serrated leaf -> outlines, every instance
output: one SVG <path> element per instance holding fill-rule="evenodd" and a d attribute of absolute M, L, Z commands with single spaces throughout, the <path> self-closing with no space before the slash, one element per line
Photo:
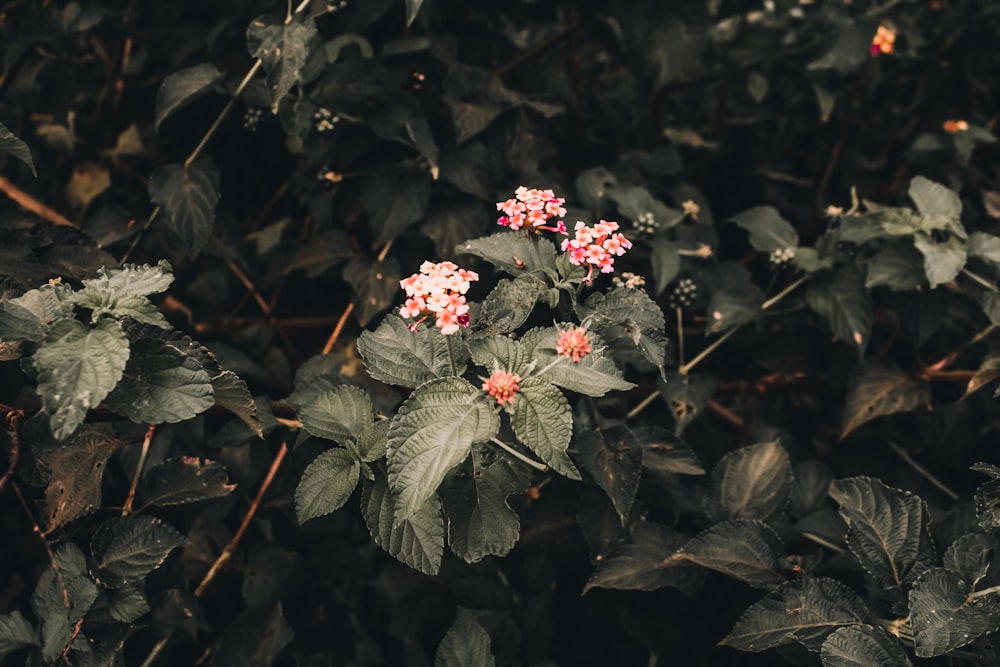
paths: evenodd
<path fill-rule="evenodd" d="M 533 311 L 537 301 L 546 285 L 532 275 L 522 275 L 513 280 L 504 279 L 500 280 L 484 301 L 476 328 L 481 328 L 488 334 L 501 334 L 513 331 L 524 323 Z"/>
<path fill-rule="evenodd" d="M 651 250 L 650 261 L 654 279 L 654 295 L 659 296 L 667 286 L 671 282 L 677 277 L 681 268 L 681 257 L 679 253 L 679 244 L 662 239 L 654 239 L 650 244 Z"/>
<path fill-rule="evenodd" d="M 40 633 L 42 659 L 48 663 L 54 663 L 72 637 L 75 623 L 86 615 L 98 597 L 100 591 L 87 574 L 87 560 L 82 551 L 73 543 L 63 543 L 53 550 L 60 575 L 56 574 L 55 569 L 51 564 L 43 571 L 36 584 L 31 601 L 32 609 L 41 622 Z M 68 597 L 68 609 L 66 603 Z"/>
<path fill-rule="evenodd" d="M 398 514 L 397 499 L 391 492 L 385 474 L 376 474 L 375 482 L 364 480 L 361 504 L 362 514 L 375 543 L 401 562 L 425 574 L 436 575 L 440 568 L 444 545 L 445 523 L 441 513 L 441 504 L 436 496 L 432 496 L 410 517 L 397 523 L 395 518 Z"/>
<path fill-rule="evenodd" d="M 280 102 L 292 88 L 300 83 L 301 72 L 309 56 L 311 42 L 318 36 L 314 20 L 304 13 L 294 13 L 289 21 L 274 17 L 262 16 L 252 21 L 247 30 L 247 45 L 252 57 L 259 58 L 266 73 L 266 88 L 271 101 L 271 111 L 277 115 Z"/>
<path fill-rule="evenodd" d="M 862 364 L 851 378 L 845 403 L 840 437 L 841 441 L 861 425 L 880 416 L 915 410 L 931 401 L 930 390 L 926 383 L 915 380 L 897 368 L 876 362 Z"/>
<path fill-rule="evenodd" d="M 414 166 L 400 166 L 394 165 L 377 169 L 366 178 L 362 185 L 361 196 L 377 241 L 381 245 L 398 236 L 411 224 L 425 217 L 430 198 L 432 178 L 426 169 Z"/>
<path fill-rule="evenodd" d="M 637 441 L 643 446 L 643 465 L 645 471 L 663 479 L 675 474 L 694 475 L 705 475 L 705 469 L 695 452 L 676 435 L 665 429 L 654 426 L 647 426 L 633 429 L 633 433 Z"/>
<path fill-rule="evenodd" d="M 49 330 L 43 342 L 34 355 L 34 361 L 38 371 L 38 392 L 47 413 L 53 435 L 60 440 L 68 438 L 84 420 L 89 409 L 95 407 L 108 396 L 123 376 L 130 353 L 129 342 L 118 323 L 105 319 L 92 328 L 76 320 L 65 319 L 57 321 Z"/>
<path fill-rule="evenodd" d="M 969 643 L 986 633 L 992 632 L 1000 628 L 1000 595 L 993 594 L 977 597 L 973 594 L 973 587 L 954 573 L 944 568 L 936 567 L 925 571 L 914 583 L 909 595 L 909 602 L 915 652 L 918 657 L 935 657 Z"/>
<path fill-rule="evenodd" d="M 122 444 L 108 432 L 91 426 L 85 426 L 73 442 L 46 455 L 40 462 L 48 472 L 49 478 L 45 493 L 45 518 L 48 532 L 53 530 L 77 518 L 94 511 L 101 505 L 101 484 L 108 459 Z"/>
<path fill-rule="evenodd" d="M 223 408 L 234 414 L 254 432 L 258 438 L 263 438 L 263 425 L 258 417 L 257 405 L 245 381 L 238 377 L 234 372 L 227 370 L 211 377 L 212 392 L 215 405 Z"/>
<path fill-rule="evenodd" d="M 702 532 L 687 542 L 674 554 L 673 558 L 682 559 L 740 580 L 753 587 L 771 590 L 785 581 L 781 573 L 785 547 L 776 532 L 763 522 L 754 520 L 737 520 L 720 523 Z"/>
<path fill-rule="evenodd" d="M 28 646 L 38 646 L 38 641 L 35 636 L 34 628 L 19 611 L 15 610 L 10 613 L 0 615 L 0 658 L 20 648 Z"/>
<path fill-rule="evenodd" d="M 110 408 L 137 423 L 174 423 L 189 419 L 211 408 L 214 404 L 212 384 L 208 374 L 194 358 L 187 356 L 173 346 L 156 339 L 143 338 L 133 343 L 133 350 L 124 374 L 124 378 L 107 398 L 107 403 Z"/>
<path fill-rule="evenodd" d="M 157 132 L 165 119 L 213 88 L 223 79 L 223 74 L 214 64 L 205 63 L 180 70 L 171 74 L 164 79 L 157 92 L 155 106 L 155 127 Z"/>
<path fill-rule="evenodd" d="M 357 458 L 348 449 L 334 448 L 319 455 L 305 470 L 295 491 L 295 507 L 297 520 L 301 525 L 310 519 L 330 514 L 344 505 L 350 497 L 356 487 L 359 480 L 361 465 Z"/>
<path fill-rule="evenodd" d="M 729 453 L 716 465 L 711 474 L 711 495 L 708 502 L 708 513 L 717 520 L 738 519 L 759 519 L 766 522 L 786 507 L 791 491 L 792 471 L 788 455 L 778 440 L 744 447 Z"/>
<path fill-rule="evenodd" d="M 269 667 L 275 662 L 282 651 L 294 638 L 294 631 L 285 619 L 281 602 L 270 608 L 252 609 L 245 612 L 231 625 L 225 630 L 212 652 L 210 667 Z"/>
<path fill-rule="evenodd" d="M 770 206 L 757 206 L 732 217 L 731 221 L 748 232 L 750 244 L 758 251 L 769 253 L 773 251 L 798 247 L 798 236 L 793 226 L 781 216 L 777 209 Z"/>
<path fill-rule="evenodd" d="M 485 368 L 491 373 L 498 368 L 507 372 L 525 376 L 528 374 L 528 368 L 529 356 L 521 342 L 503 335 L 494 335 L 486 337 L 482 336 L 471 337 L 468 341 L 468 346 L 471 358 L 474 364 Z"/>
<path fill-rule="evenodd" d="M 168 228 L 183 244 L 189 255 L 196 255 L 213 234 L 215 219 L 215 208 L 220 196 L 219 184 L 220 176 L 218 169 L 209 158 L 202 156 L 186 167 L 179 164 L 166 165 L 156 169 L 150 177 L 148 189 L 151 201 L 161 208 Z"/>
<path fill-rule="evenodd" d="M 911 242 L 888 244 L 865 262 L 867 269 L 865 284 L 866 289 L 883 285 L 888 286 L 891 290 L 902 291 L 913 290 L 924 282 L 926 275 L 924 268 L 924 258 L 913 246 Z"/>
<path fill-rule="evenodd" d="M 109 588 L 120 588 L 130 583 L 140 581 L 150 572 L 158 568 L 173 549 L 183 545 L 187 540 L 171 526 L 154 517 L 133 514 L 126 516 L 113 518 L 102 523 L 95 532 L 91 542 L 91 552 L 95 561 L 92 573 L 97 580 Z"/>
<path fill-rule="evenodd" d="M 568 402 L 562 392 L 542 378 L 528 376 L 520 384 L 520 389 L 515 395 L 510 420 L 511 426 L 519 440 L 554 470 L 571 479 L 580 479 L 580 473 L 573 464 L 567 452 L 572 433 L 572 412 Z"/>
<path fill-rule="evenodd" d="M 390 426 L 387 453 L 389 484 L 396 496 L 397 522 L 408 518 L 420 510 L 434 494 L 447 472 L 468 457 L 473 444 L 487 441 L 496 435 L 499 428 L 499 419 L 486 394 L 461 378 L 447 377 L 430 381 L 420 386 L 403 402 Z"/>
<path fill-rule="evenodd" d="M 869 340 L 873 319 L 870 300 L 858 274 L 850 270 L 841 269 L 828 274 L 815 276 L 806 286 L 805 299 L 810 308 L 826 320 L 834 335 L 854 346 L 861 352 L 866 348 Z"/>
<path fill-rule="evenodd" d="M 454 251 L 459 254 L 466 253 L 483 258 L 498 268 L 512 275 L 517 276 L 525 273 L 540 272 L 550 275 L 554 273 L 556 258 L 556 247 L 551 241 L 535 236 L 528 237 L 521 233 L 513 231 L 507 231 L 472 240 L 458 245 Z"/>
<path fill-rule="evenodd" d="M 597 566 L 584 588 L 584 593 L 594 588 L 651 591 L 670 586 L 683 589 L 697 577 L 697 570 L 684 560 L 672 557 L 673 553 L 685 542 L 685 536 L 664 525 L 643 521 L 636 526 L 629 543 L 618 548 L 608 558 L 599 558 Z"/>
<path fill-rule="evenodd" d="M 441 500 L 448 519 L 448 540 L 452 551 L 467 562 L 477 562 L 489 555 L 504 556 L 512 549 L 519 536 L 519 518 L 506 501 L 509 496 L 524 491 L 531 483 L 531 470 L 493 445 L 473 446 L 472 455 L 448 474 L 441 488 Z"/>
<path fill-rule="evenodd" d="M 150 606 L 142 591 L 134 587 L 126 587 L 118 589 L 110 589 L 106 591 L 108 608 L 111 618 L 122 623 L 131 623 L 137 620 L 150 611 Z"/>
<path fill-rule="evenodd" d="M 591 476 L 600 488 L 608 495 L 620 517 L 623 526 L 625 525 L 637 492 L 642 470 L 643 450 L 629 429 L 624 426 L 613 426 L 606 429 L 587 429 L 577 434 L 578 459 L 580 464 Z"/>
<path fill-rule="evenodd" d="M 5 153 L 13 156 L 28 166 L 33 175 L 37 177 L 37 173 L 30 150 L 26 143 L 19 138 L 9 129 L 0 122 L 0 153 Z"/>
<path fill-rule="evenodd" d="M 633 383 L 624 380 L 622 372 L 606 354 L 603 341 L 595 332 L 586 332 L 593 351 L 575 363 L 568 357 L 557 354 L 557 344 L 563 329 L 556 327 L 532 329 L 522 337 L 521 342 L 527 354 L 536 361 L 536 369 L 541 372 L 538 376 L 562 388 L 589 396 L 602 396 L 610 391 L 625 391 L 635 387 Z M 559 359 L 559 363 L 552 363 Z"/>
<path fill-rule="evenodd" d="M 355 446 L 362 461 L 367 462 L 375 461 L 385 455 L 387 448 L 389 430 L 391 423 L 391 419 L 382 419 L 370 424 L 360 432 Z"/>
<path fill-rule="evenodd" d="M 705 333 L 718 334 L 757 320 L 764 314 L 760 301 L 755 295 L 733 290 L 721 289 L 714 293 L 707 309 L 709 321 Z"/>
<path fill-rule="evenodd" d="M 421 326 L 415 331 L 410 331 L 406 322 L 395 314 L 387 315 L 375 331 L 364 331 L 358 340 L 358 349 L 365 363 L 366 370 L 371 377 L 387 384 L 414 388 L 436 378 L 458 376 L 465 372 L 468 353 L 459 335 L 444 336 L 436 326 Z"/>
<path fill-rule="evenodd" d="M 828 498 L 829 486 L 834 478 L 834 473 L 826 464 L 818 460 L 808 460 L 794 466 L 789 511 L 793 516 L 801 518 L 823 509 Z"/>
<path fill-rule="evenodd" d="M 489 634 L 478 623 L 472 613 L 459 607 L 455 622 L 445 635 L 438 647 L 434 663 L 435 667 L 494 667 L 495 660 L 491 652 L 491 642 Z M 408 4 L 414 0 L 408 0 Z"/>
<path fill-rule="evenodd" d="M 148 299 L 148 295 L 165 291 L 173 281 L 172 268 L 168 262 L 161 260 L 156 266 L 128 264 L 121 269 L 100 269 L 97 278 L 82 281 L 84 287 L 73 295 L 72 301 L 78 306 L 92 310 L 91 321 L 96 323 L 104 315 L 115 317 L 130 317 L 135 320 L 163 328 L 170 328 L 170 324 L 166 319 Z"/>
<path fill-rule="evenodd" d="M 0 304 L 0 340 L 9 341 L 27 340 L 33 342 L 40 342 L 44 340 L 46 331 L 55 321 L 73 315 L 72 295 L 73 291 L 71 287 L 58 282 L 44 285 L 37 289 L 31 290 L 20 296 Z"/>
<path fill-rule="evenodd" d="M 305 430 L 312 435 L 328 439 L 345 446 L 353 445 L 362 431 L 373 422 L 373 409 L 371 400 L 367 392 L 356 386 L 344 384 L 330 388 L 311 397 L 297 412 Z"/>
<path fill-rule="evenodd" d="M 658 367 L 662 367 L 666 360 L 666 336 L 664 331 L 665 323 L 663 313 L 657 304 L 642 290 L 620 287 L 603 294 L 598 292 L 590 296 L 583 305 L 578 307 L 579 316 L 593 318 L 593 326 L 601 335 L 610 340 L 607 329 L 612 326 L 620 326 L 624 328 L 625 336 L 629 337 L 648 361 Z"/>
<path fill-rule="evenodd" d="M 166 506 L 184 504 L 229 495 L 237 486 L 229 483 L 226 469 L 220 463 L 189 457 L 169 459 L 148 469 L 144 475 L 136 493 L 147 505 Z"/>
<path fill-rule="evenodd" d="M 952 237 L 943 242 L 934 242 L 929 235 L 919 233 L 913 236 L 914 245 L 924 257 L 924 270 L 931 288 L 933 289 L 942 284 L 950 282 L 959 274 L 966 264 L 967 256 L 964 244 L 960 239 Z"/>
<path fill-rule="evenodd" d="M 846 541 L 852 552 L 881 589 L 902 598 L 910 584 L 925 571 L 936 564 L 937 557 L 929 529 L 930 517 L 923 501 L 914 494 L 887 486 L 878 480 L 868 477 L 853 477 L 834 481 L 830 487 L 830 495 L 840 506 L 840 513 L 848 526 Z"/>
<path fill-rule="evenodd" d="M 913 667 L 911 662 L 897 639 L 891 636 L 883 629 L 868 625 L 860 625 L 840 628 L 827 637 L 822 646 L 820 652 L 823 667 L 884 667 L 890 665 L 897 667 Z"/>
<path fill-rule="evenodd" d="M 966 242 L 966 250 L 968 255 L 988 262 L 994 266 L 1000 266 L 1000 237 L 982 232 L 974 232 L 968 235 Z"/>
<path fill-rule="evenodd" d="M 866 624 L 871 621 L 869 611 L 853 591 L 839 581 L 820 577 L 786 583 L 749 608 L 720 644 L 745 651 L 760 652 L 797 641 L 810 650 L 818 650 L 829 633 L 842 627 Z"/>
<path fill-rule="evenodd" d="M 969 533 L 957 539 L 949 546 L 944 555 L 943 560 L 944 567 L 968 583 L 974 589 L 985 576 L 993 560 L 994 550 L 989 536 L 983 533 Z"/>
<path fill-rule="evenodd" d="M 971 466 L 972 470 L 991 476 L 992 480 L 981 484 L 977 487 L 974 497 L 979 525 L 985 530 L 989 531 L 1000 526 L 1000 468 L 983 462 L 979 462 Z"/>
<path fill-rule="evenodd" d="M 955 192 L 944 186 L 921 176 L 915 176 L 909 184 L 908 194 L 915 204 L 923 219 L 921 224 L 924 230 L 947 229 L 963 240 L 967 237 L 960 220 L 962 208 L 961 200 Z"/>

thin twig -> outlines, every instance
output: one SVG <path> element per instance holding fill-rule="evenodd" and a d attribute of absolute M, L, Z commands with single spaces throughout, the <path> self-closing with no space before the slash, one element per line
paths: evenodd
<path fill-rule="evenodd" d="M 968 597 L 971 599 L 975 599 L 989 595 L 993 594 L 1000 593 L 1000 585 L 999 585 L 984 589 L 974 592 Z"/>
<path fill-rule="evenodd" d="M 84 621 L 84 617 L 80 617 L 75 624 L 73 630 L 64 647 L 57 662 L 66 661 L 68 654 L 80 632 Z"/>
<path fill-rule="evenodd" d="M 40 526 L 36 520 L 16 481 L 11 480 L 10 484 L 15 493 L 26 515 L 32 523 L 33 530 L 39 537 L 47 553 L 56 578 L 61 588 L 64 606 L 67 610 L 70 608 L 69 592 L 59 564 L 53 551 Z"/>
<path fill-rule="evenodd" d="M 835 552 L 841 554 L 845 552 L 845 550 L 837 545 L 823 538 L 812 533 L 804 532 L 800 532 L 801 536 Z"/>
<path fill-rule="evenodd" d="M 888 439 L 886 443 L 902 460 L 912 467 L 915 471 L 926 479 L 932 484 L 947 495 L 954 501 L 959 501 L 959 495 L 952 490 L 939 480 L 931 473 L 913 459 L 906 451 Z"/>
<path fill-rule="evenodd" d="M 270 318 L 271 314 L 271 306 L 263 297 L 257 289 L 255 285 L 233 260 L 227 258 L 225 261 L 228 267 L 254 299 L 265 315 Z"/>
<path fill-rule="evenodd" d="M 23 208 L 39 216 L 53 224 L 63 226 L 77 227 L 75 224 L 53 209 L 40 202 L 36 199 L 16 186 L 4 177 L 0 177 L 0 191 Z"/>
<path fill-rule="evenodd" d="M 961 273 L 978 283 L 982 286 L 995 293 L 1000 291 L 996 285 L 984 278 L 966 268 L 962 268 Z"/>
<path fill-rule="evenodd" d="M 684 344 L 683 318 L 683 311 L 679 304 L 676 308 L 677 331 L 679 362 L 681 366 L 684 366 L 685 361 Z"/>
<path fill-rule="evenodd" d="M 532 467 L 540 471 L 545 472 L 549 471 L 549 467 L 530 458 L 519 452 L 508 445 L 498 438 L 495 437 L 490 440 L 518 459 Z"/>
<path fill-rule="evenodd" d="M 129 491 L 121 512 L 122 516 L 127 516 L 132 510 L 138 483 L 141 477 L 148 455 L 150 447 L 156 428 L 156 424 L 149 424 L 143 440 L 140 455 L 132 480 Z"/>
<path fill-rule="evenodd" d="M 4 418 L 5 428 L 11 435 L 11 449 L 8 468 L 6 472 L 0 480 L 0 492 L 4 489 L 8 482 L 13 476 L 19 461 L 20 445 L 20 434 L 21 422 L 24 417 L 23 410 L 6 406 L 0 406 L 5 412 Z"/>
<path fill-rule="evenodd" d="M 349 317 L 354 309 L 354 305 L 351 301 L 346 307 L 339 319 L 334 329 L 328 338 L 323 348 L 322 354 L 329 354 L 332 350 L 338 339 Z M 391 238 L 383 247 L 377 258 L 378 263 L 384 261 L 393 243 Z"/>

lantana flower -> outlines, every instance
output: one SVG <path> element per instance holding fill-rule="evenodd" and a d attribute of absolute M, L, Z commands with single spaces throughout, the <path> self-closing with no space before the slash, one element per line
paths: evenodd
<path fill-rule="evenodd" d="M 561 218 L 566 215 L 565 199 L 556 197 L 552 190 L 530 189 L 524 186 L 519 186 L 515 192 L 514 197 L 503 202 L 497 202 L 496 209 L 504 214 L 497 219 L 498 224 L 508 227 L 513 230 L 524 228 L 532 230 L 546 230 L 566 234 L 566 227 Z M 555 218 L 554 226 L 546 223 Z"/>
<path fill-rule="evenodd" d="M 495 399 L 499 405 L 510 404 L 514 402 L 516 392 L 519 391 L 522 378 L 516 374 L 497 369 L 492 375 L 483 382 L 481 389 Z"/>
<path fill-rule="evenodd" d="M 880 24 L 871 44 L 871 55 L 874 57 L 883 54 L 889 54 L 893 53 L 896 39 L 896 30 L 885 24 Z"/>
<path fill-rule="evenodd" d="M 399 312 L 403 318 L 421 318 L 411 326 L 411 330 L 432 314 L 435 316 L 435 324 L 445 336 L 456 333 L 460 327 L 467 327 L 469 323 L 469 307 L 464 296 L 472 282 L 478 280 L 478 274 L 461 268 L 449 261 L 437 263 L 426 261 L 420 266 L 420 271 L 399 282 L 408 297 Z"/>
<path fill-rule="evenodd" d="M 558 339 L 556 347 L 556 352 L 560 355 L 571 358 L 574 363 L 579 363 L 580 360 L 592 352 L 592 347 L 588 338 L 586 328 L 580 327 L 563 331 Z"/>
<path fill-rule="evenodd" d="M 632 247 L 632 243 L 617 231 L 619 227 L 618 223 L 603 220 L 591 227 L 580 221 L 576 222 L 574 238 L 563 240 L 562 250 L 568 252 L 570 262 L 575 265 L 589 265 L 589 271 L 585 280 L 590 283 L 594 267 L 599 267 L 602 273 L 610 273 L 614 271 L 614 259 Z"/>
<path fill-rule="evenodd" d="M 948 120 L 943 123 L 943 128 L 945 132 L 954 134 L 955 133 L 967 131 L 969 128 L 968 122 L 964 120 Z"/>

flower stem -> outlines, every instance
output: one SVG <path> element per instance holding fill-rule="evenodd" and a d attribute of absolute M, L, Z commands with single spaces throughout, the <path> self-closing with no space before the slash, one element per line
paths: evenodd
<path fill-rule="evenodd" d="M 491 439 L 491 441 L 518 459 L 532 467 L 540 471 L 545 472 L 549 471 L 549 467 L 542 463 L 536 461 L 519 452 L 499 439 L 495 437 Z"/>
<path fill-rule="evenodd" d="M 147 459 L 150 447 L 156 428 L 156 424 L 150 424 L 146 432 L 144 437 L 140 454 L 127 497 L 121 511 L 122 516 L 126 516 L 131 512 L 135 497 L 137 486 Z"/>

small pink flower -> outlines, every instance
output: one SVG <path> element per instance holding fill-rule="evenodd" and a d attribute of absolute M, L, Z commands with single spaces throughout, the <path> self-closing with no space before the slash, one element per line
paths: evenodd
<path fill-rule="evenodd" d="M 471 282 L 478 280 L 478 274 L 461 268 L 449 261 L 437 263 L 426 261 L 420 265 L 420 272 L 400 281 L 401 285 L 408 297 L 398 313 L 405 318 L 421 318 L 409 328 L 412 330 L 431 314 L 435 315 L 435 324 L 445 336 L 455 333 L 462 327 L 467 327 L 469 323 L 469 308 L 464 295 L 468 290 Z"/>
<path fill-rule="evenodd" d="M 560 218 L 566 214 L 563 198 L 557 198 L 552 190 L 529 189 L 523 185 L 515 190 L 514 197 L 505 201 L 496 203 L 496 209 L 504 214 L 496 220 L 499 225 L 508 227 L 513 230 L 524 228 L 537 232 L 543 230 L 566 234 L 565 225 Z M 545 224 L 552 220 L 553 224 Z"/>
<path fill-rule="evenodd" d="M 601 220 L 591 228 L 581 221 L 577 222 L 574 231 L 574 238 L 564 240 L 561 247 L 565 251 L 569 253 L 570 262 L 575 265 L 590 264 L 586 281 L 590 282 L 594 267 L 599 267 L 602 273 L 611 273 L 614 269 L 614 257 L 623 255 L 633 245 L 618 231 L 619 227 L 617 222 Z"/>
<path fill-rule="evenodd" d="M 496 400 L 499 405 L 512 404 L 516 393 L 520 388 L 519 384 L 522 379 L 520 376 L 500 370 L 496 370 L 492 375 L 483 382 L 482 390 L 487 393 Z"/>
<path fill-rule="evenodd" d="M 564 356 L 570 357 L 574 363 L 577 363 L 583 358 L 592 352 L 592 348 L 586 334 L 586 328 L 579 328 L 567 330 L 562 332 L 556 346 L 557 353 Z"/>

